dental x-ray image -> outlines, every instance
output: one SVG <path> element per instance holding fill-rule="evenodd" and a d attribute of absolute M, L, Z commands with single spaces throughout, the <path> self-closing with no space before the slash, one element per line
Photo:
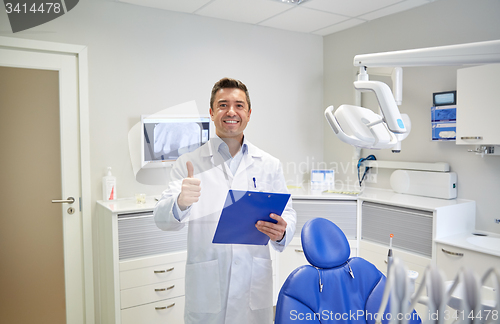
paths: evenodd
<path fill-rule="evenodd" d="M 143 119 L 144 143 L 144 148 L 143 152 L 144 156 L 144 162 L 152 162 L 175 161 L 181 155 L 194 150 L 209 140 L 209 118 L 166 118 L 160 119 L 156 118 L 151 120 Z"/>
<path fill-rule="evenodd" d="M 178 124 L 157 124 L 154 130 L 154 151 L 156 159 L 161 158 L 161 160 L 175 159 L 184 153 L 189 152 L 197 148 L 201 145 L 201 128 L 199 124 L 192 122 L 194 123 Z"/>

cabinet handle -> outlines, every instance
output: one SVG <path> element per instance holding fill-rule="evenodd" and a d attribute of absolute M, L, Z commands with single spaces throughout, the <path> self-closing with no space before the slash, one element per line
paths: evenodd
<path fill-rule="evenodd" d="M 172 289 L 176 286 L 174 285 L 171 286 L 166 288 L 157 288 L 154 290 L 158 292 L 160 291 L 164 291 Z"/>
<path fill-rule="evenodd" d="M 303 253 L 304 251 L 301 249 L 295 249 L 295 252 L 299 253 Z"/>
<path fill-rule="evenodd" d="M 469 136 L 465 137 L 461 137 L 462 140 L 481 140 L 484 138 L 481 136 Z"/>
<path fill-rule="evenodd" d="M 155 307 L 156 310 L 162 310 L 176 306 L 175 305 L 175 303 L 173 303 L 167 306 Z"/>
<path fill-rule="evenodd" d="M 461 257 L 465 255 L 462 253 L 448 251 L 442 248 L 442 251 L 447 254 L 455 256 L 459 256 Z"/>
<path fill-rule="evenodd" d="M 174 267 L 171 267 L 171 268 L 164 270 L 154 270 L 154 273 L 164 273 L 169 272 L 174 270 Z"/>

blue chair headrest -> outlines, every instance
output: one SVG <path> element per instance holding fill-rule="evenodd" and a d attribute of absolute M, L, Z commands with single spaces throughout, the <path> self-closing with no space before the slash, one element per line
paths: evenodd
<path fill-rule="evenodd" d="M 350 255 L 350 246 L 346 237 L 342 230 L 335 223 L 323 218 L 315 218 L 306 222 L 302 229 L 301 236 L 303 250 L 307 260 L 313 266 L 324 269 L 333 268 L 343 264 L 347 261 Z"/>

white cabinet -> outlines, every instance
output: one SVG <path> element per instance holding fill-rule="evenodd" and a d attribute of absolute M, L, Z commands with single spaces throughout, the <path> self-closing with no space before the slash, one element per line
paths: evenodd
<path fill-rule="evenodd" d="M 433 212 L 419 209 L 402 207 L 369 202 L 363 202 L 361 210 L 362 211 L 361 224 L 361 240 L 365 240 L 385 245 L 386 249 L 385 254 L 387 254 L 391 233 L 393 236 L 393 247 L 398 248 L 403 251 L 425 257 L 429 259 L 432 257 L 433 221 Z"/>
<path fill-rule="evenodd" d="M 154 222 L 153 213 L 154 201 L 148 199 L 145 205 L 137 205 L 133 199 L 125 199 L 108 202 L 98 202 L 96 209 L 98 222 L 98 232 L 100 287 L 100 305 L 101 323 L 112 324 L 130 324 L 183 323 L 184 305 L 184 279 L 185 273 L 187 234 L 186 229 L 176 232 L 164 232 L 157 228 Z"/>
<path fill-rule="evenodd" d="M 380 271 L 387 275 L 387 262 L 388 246 L 371 242 L 361 239 L 359 249 L 359 256 L 374 264 Z M 424 273 L 425 269 L 431 262 L 431 258 L 420 255 L 403 250 L 404 249 L 393 248 L 393 253 L 394 257 L 397 257 L 402 260 L 409 270 L 417 271 L 421 275 Z M 416 283 L 419 284 L 422 276 L 418 277 Z"/>
<path fill-rule="evenodd" d="M 500 74 L 500 64 L 492 64 L 465 68 L 457 70 L 457 127 L 456 144 L 479 145 L 500 145 L 500 133 L 498 130 L 497 121 L 500 117 L 500 112 L 498 98 L 500 91 L 500 83 L 497 76 Z"/>
<path fill-rule="evenodd" d="M 476 205 L 474 201 L 459 199 L 440 199 L 400 194 L 389 191 L 370 191 L 359 197 L 360 211 L 360 239 L 359 254 L 375 264 L 380 264 L 379 258 L 373 258 L 377 253 L 382 255 L 386 258 L 389 246 L 390 234 L 394 234 L 393 243 L 393 249 L 403 254 L 404 259 L 411 263 L 417 262 L 424 268 L 431 262 L 436 262 L 436 240 L 472 230 L 475 226 L 475 213 Z M 385 261 L 379 268 L 382 272 L 386 271 Z"/>
<path fill-rule="evenodd" d="M 368 261 L 377 267 L 383 274 L 387 276 L 387 262 L 388 246 L 364 240 L 360 240 L 359 251 L 359 257 L 360 257 Z M 393 248 L 393 256 L 400 258 L 409 269 L 418 272 L 419 276 L 415 282 L 415 287 L 419 287 L 424 272 L 427 266 L 432 262 L 430 258 L 414 253 L 406 251 L 403 249 Z M 427 308 L 419 303 L 415 308 L 418 314 L 424 314 Z"/>
<path fill-rule="evenodd" d="M 287 279 L 291 272 L 300 266 L 303 265 L 309 264 L 305 257 L 304 253 L 302 249 L 300 237 L 294 237 L 290 243 L 283 252 L 279 254 L 279 267 L 278 276 L 279 280 L 278 285 L 278 293 L 286 279 Z"/>
<path fill-rule="evenodd" d="M 398 253 L 411 269 L 413 267 L 422 275 L 425 268 L 430 262 L 436 262 L 436 240 L 473 229 L 475 224 L 475 202 L 461 199 L 450 200 L 422 197 L 392 193 L 384 195 L 360 198 L 360 238 L 359 255 L 376 265 L 382 273 L 386 271 L 386 264 L 379 259 L 386 260 L 389 246 L 390 234 L 394 234 L 393 243 L 393 251 Z"/>
<path fill-rule="evenodd" d="M 437 267 L 445 273 L 446 280 L 450 281 L 455 279 L 458 272 L 461 268 L 466 268 L 471 270 L 481 279 L 487 270 L 493 267 L 500 269 L 500 256 L 491 255 L 452 245 L 441 243 L 436 243 L 436 253 Z M 480 297 L 483 301 L 487 300 L 493 303 L 494 299 L 493 295 L 488 295 Z M 489 287 L 495 287 L 491 277 L 486 281 L 485 285 Z M 448 307 L 449 314 L 456 314 L 454 310 Z M 482 294 L 486 291 L 492 292 L 492 290 L 482 290 Z M 451 320 L 445 324 L 452 324 Z"/>
<path fill-rule="evenodd" d="M 394 234 L 393 243 L 393 256 L 399 258 L 411 270 L 418 272 L 420 275 L 416 281 L 416 286 L 419 286 L 425 269 L 432 261 L 433 215 L 432 211 L 388 205 L 370 202 L 363 202 L 361 209 L 361 236 L 359 248 L 359 256 L 372 263 L 383 273 L 387 276 L 387 258 L 389 246 L 390 235 Z M 419 305 L 415 308 L 420 315 L 425 311 L 425 308 Z"/>
<path fill-rule="evenodd" d="M 164 301 L 163 301 L 122 310 L 121 314 L 122 320 L 121 324 L 154 323 L 171 323 L 175 324 L 184 322 L 184 297 L 178 297 Z"/>
<path fill-rule="evenodd" d="M 500 269 L 500 257 L 478 252 L 463 248 L 441 243 L 437 243 L 437 266 L 445 273 L 447 280 L 453 280 L 461 267 L 465 267 L 473 271 L 481 278 L 487 270 L 493 267 Z M 487 282 L 487 286 L 492 286 L 492 282 Z"/>
<path fill-rule="evenodd" d="M 475 202 L 466 201 L 437 199 L 398 194 L 390 194 L 377 199 L 368 199 L 371 201 L 360 201 L 361 208 L 361 235 L 359 247 L 359 256 L 374 264 L 382 272 L 387 275 L 387 257 L 389 246 L 390 234 L 394 234 L 393 243 L 393 256 L 401 259 L 408 268 L 419 273 L 416 283 L 416 289 L 420 286 L 426 267 L 435 261 L 436 257 L 435 238 L 463 231 L 467 228 L 473 227 L 475 214 Z M 417 304 L 416 310 L 424 319 L 427 311 L 426 305 Z"/>

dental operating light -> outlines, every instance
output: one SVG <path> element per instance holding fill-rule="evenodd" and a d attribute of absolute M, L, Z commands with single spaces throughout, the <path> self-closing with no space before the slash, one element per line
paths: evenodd
<path fill-rule="evenodd" d="M 500 63 L 500 40 L 455 45 L 358 55 L 354 56 L 354 66 L 360 66 L 360 71 L 357 81 L 353 82 L 355 89 L 363 92 L 370 91 L 374 92 L 380 106 L 380 115 L 369 109 L 351 105 L 342 105 L 335 110 L 332 105 L 325 109 L 325 117 L 338 138 L 344 142 L 359 148 L 374 149 L 384 149 L 393 148 L 393 152 L 400 152 L 400 142 L 409 134 L 411 126 L 408 116 L 400 113 L 398 106 L 402 99 L 402 76 L 401 67 L 479 64 Z M 370 81 L 365 69 L 373 67 L 391 67 L 395 68 L 393 75 L 394 89 L 394 95 L 387 84 L 377 81 Z"/>

